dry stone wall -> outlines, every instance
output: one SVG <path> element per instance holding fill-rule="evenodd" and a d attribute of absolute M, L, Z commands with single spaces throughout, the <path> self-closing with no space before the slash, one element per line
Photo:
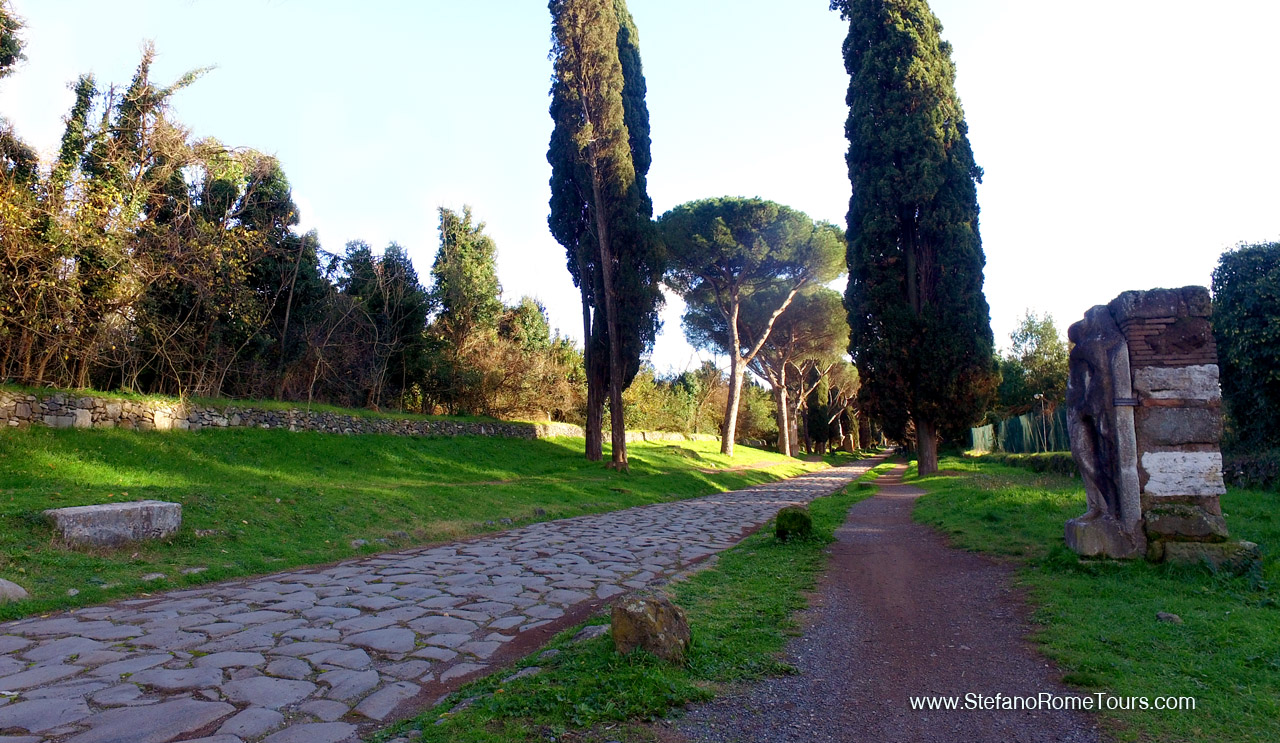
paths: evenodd
<path fill-rule="evenodd" d="M 59 428 L 120 428 L 134 430 L 177 430 L 194 431 L 209 428 L 244 428 L 281 429 L 346 434 L 379 434 L 417 436 L 486 436 L 527 439 L 585 436 L 583 429 L 577 425 L 553 422 L 539 423 L 496 421 L 467 421 L 363 416 L 298 409 L 274 410 L 228 404 L 220 406 L 198 405 L 173 401 L 154 401 L 79 395 L 62 392 L 38 394 L 0 388 L 0 426 L 15 427 L 37 425 Z M 628 431 L 627 441 L 716 440 L 716 436 L 673 432 Z"/>

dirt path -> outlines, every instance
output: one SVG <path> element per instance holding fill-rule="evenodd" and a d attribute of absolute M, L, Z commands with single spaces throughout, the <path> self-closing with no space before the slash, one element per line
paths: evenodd
<path fill-rule="evenodd" d="M 1008 710 L 912 710 L 911 696 L 953 696 L 964 706 L 966 694 L 1028 696 L 1073 694 L 1057 681 L 1057 674 L 1027 641 L 1026 605 L 1011 587 L 1011 568 L 974 554 L 952 549 L 931 528 L 911 522 L 911 508 L 922 490 L 900 484 L 904 466 L 881 478 L 880 494 L 853 507 L 832 548 L 831 566 L 803 621 L 804 634 L 791 643 L 786 654 L 800 673 L 762 683 L 696 708 L 674 723 L 678 738 L 690 741 L 805 741 L 1022 742 L 1061 741 L 1091 743 L 1100 740 L 1093 718 L 1081 712 Z"/>

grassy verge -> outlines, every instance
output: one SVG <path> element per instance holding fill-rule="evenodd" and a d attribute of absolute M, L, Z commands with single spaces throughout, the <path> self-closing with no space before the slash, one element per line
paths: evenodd
<path fill-rule="evenodd" d="M 350 436 L 241 429 L 172 433 L 32 428 L 0 432 L 0 577 L 16 582 L 32 594 L 31 600 L 0 605 L 0 620 L 171 587 L 341 560 L 357 554 L 451 539 L 512 525 L 680 499 L 767 482 L 822 467 L 741 446 L 732 460 L 718 454 L 718 442 L 638 443 L 629 445 L 631 474 L 618 473 L 582 459 L 582 439 L 418 438 L 374 435 Z M 40 512 L 50 508 L 143 499 L 167 500 L 184 504 L 184 526 L 173 539 L 115 551 L 71 551 L 58 547 Z M 162 572 L 169 578 L 144 584 L 141 576 Z"/>
<path fill-rule="evenodd" d="M 851 488 L 811 504 L 816 537 L 810 541 L 779 543 L 767 527 L 720 556 L 715 565 L 668 588 L 675 602 L 687 610 L 694 640 L 687 668 L 665 664 L 639 650 L 626 657 L 617 654 L 608 635 L 576 643 L 571 641 L 578 628 L 561 633 L 548 647 L 557 651 L 552 658 L 529 657 L 519 667 L 539 666 L 543 671 L 532 677 L 507 682 L 513 671 L 502 672 L 468 685 L 420 717 L 385 730 L 373 739 L 382 742 L 420 728 L 423 742 L 474 743 L 513 743 L 551 740 L 585 742 L 653 740 L 652 733 L 642 722 L 660 719 L 676 707 L 711 697 L 721 685 L 788 673 L 793 669 L 779 660 L 779 653 L 796 629 L 791 615 L 806 606 L 805 593 L 813 588 L 826 560 L 824 550 L 851 505 L 871 494 L 871 489 Z M 450 713 L 461 701 L 474 700 L 469 707 Z M 587 624 L 606 624 L 608 618 L 600 617 Z"/>
<path fill-rule="evenodd" d="M 1116 738 L 1123 741 L 1280 741 L 1280 566 L 1275 549 L 1280 543 L 1280 495 L 1231 489 L 1221 502 L 1233 537 L 1258 542 L 1268 553 L 1260 572 L 1239 578 L 1213 574 L 1197 566 L 1152 565 L 1145 562 L 1079 561 L 1063 544 L 1064 521 L 1084 513 L 1084 494 L 1078 480 L 960 459 L 947 459 L 940 466 L 951 473 L 917 481 L 931 493 L 919 500 L 914 517 L 948 532 L 958 547 L 1017 558 L 1023 566 L 1020 575 L 1035 605 L 1036 637 L 1043 650 L 1065 673 L 1065 680 L 1088 691 L 1131 697 L 1188 696 L 1196 699 L 1195 711 L 1121 710 L 1105 713 Z M 1157 621 L 1157 611 L 1177 614 L 1182 624 Z"/>

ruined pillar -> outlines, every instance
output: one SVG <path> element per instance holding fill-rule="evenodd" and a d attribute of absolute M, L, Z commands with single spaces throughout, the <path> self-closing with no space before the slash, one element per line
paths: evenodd
<path fill-rule="evenodd" d="M 1217 566 L 1241 567 L 1256 558 L 1256 544 L 1229 541 L 1218 498 L 1224 491 L 1220 445 L 1222 430 L 1221 399 L 1216 349 L 1210 324 L 1211 302 L 1207 288 L 1185 287 L 1181 289 L 1125 292 L 1107 305 L 1094 307 L 1068 331 L 1073 345 L 1069 360 L 1068 421 L 1073 453 L 1086 485 L 1088 513 L 1067 523 L 1066 543 L 1081 555 L 1126 558 L 1145 554 L 1151 560 L 1208 561 Z"/>

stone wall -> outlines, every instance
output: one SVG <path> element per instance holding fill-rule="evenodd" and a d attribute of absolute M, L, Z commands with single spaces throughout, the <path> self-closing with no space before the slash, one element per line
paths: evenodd
<path fill-rule="evenodd" d="M 62 392 L 36 394 L 0 388 L 0 426 L 40 425 L 58 428 L 122 428 L 132 430 L 188 430 L 248 427 L 347 434 L 379 434 L 421 436 L 460 436 L 467 435 L 530 439 L 584 436 L 583 428 L 569 423 L 484 422 L 354 415 L 298 409 L 272 410 L 228 404 L 219 406 L 196 405 L 174 401 L 151 401 L 78 395 Z M 716 440 L 716 436 L 673 432 L 628 431 L 627 441 Z"/>

